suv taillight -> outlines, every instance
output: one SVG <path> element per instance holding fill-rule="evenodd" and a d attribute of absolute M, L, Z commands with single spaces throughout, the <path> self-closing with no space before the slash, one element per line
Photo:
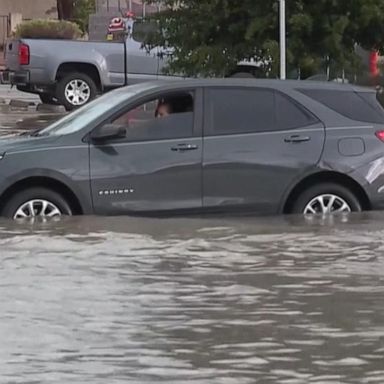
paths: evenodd
<path fill-rule="evenodd" d="M 382 131 L 377 131 L 375 134 L 377 138 L 383 142 L 384 142 L 384 130 Z"/>
<path fill-rule="evenodd" d="M 30 61 L 30 53 L 29 46 L 25 44 L 21 43 L 19 47 L 19 64 L 22 65 L 29 65 Z"/>

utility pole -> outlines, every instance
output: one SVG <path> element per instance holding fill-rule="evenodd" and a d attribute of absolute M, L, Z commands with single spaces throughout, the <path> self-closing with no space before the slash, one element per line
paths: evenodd
<path fill-rule="evenodd" d="M 286 78 L 286 6 L 285 1 L 287 0 L 279 0 L 280 4 L 280 79 L 285 80 Z"/>

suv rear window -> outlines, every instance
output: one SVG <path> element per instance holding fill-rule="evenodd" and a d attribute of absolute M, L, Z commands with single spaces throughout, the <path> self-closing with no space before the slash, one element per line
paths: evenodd
<path fill-rule="evenodd" d="M 360 92 L 331 90 L 307 89 L 298 89 L 299 92 L 319 102 L 338 113 L 350 119 L 363 122 L 382 124 L 384 123 L 384 110 L 378 101 L 375 92 Z"/>

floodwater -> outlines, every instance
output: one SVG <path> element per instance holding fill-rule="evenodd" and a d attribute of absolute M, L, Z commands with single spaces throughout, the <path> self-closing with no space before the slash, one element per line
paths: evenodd
<path fill-rule="evenodd" d="M 384 213 L 369 213 L 332 218 L 317 218 L 311 221 L 296 217 L 159 219 L 78 217 L 39 223 L 0 222 L 0 383 L 73 383 L 77 384 L 134 383 L 204 383 L 208 384 L 279 383 L 283 384 L 384 383 Z"/>
<path fill-rule="evenodd" d="M 217 384 L 305 384 L 384 383 L 384 213 L 366 213 L 332 218 L 317 218 L 311 221 L 295 217 L 261 218 L 227 218 L 159 219 L 83 217 L 31 223 L 0 221 L 0 383 L 56 384 L 184 383 Z M 0 133 L 6 134 L 44 127 L 59 116 L 13 111 L 0 115 Z"/>
<path fill-rule="evenodd" d="M 53 113 L 49 113 L 43 112 L 39 113 L 26 109 L 12 109 L 7 105 L 0 105 L 0 137 L 11 134 L 18 134 L 27 132 L 33 130 L 46 127 L 51 123 L 57 120 L 63 114 Z"/>

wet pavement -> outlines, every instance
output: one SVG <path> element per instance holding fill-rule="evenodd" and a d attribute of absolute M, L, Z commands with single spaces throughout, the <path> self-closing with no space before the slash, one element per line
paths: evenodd
<path fill-rule="evenodd" d="M 0 220 L 0 383 L 64 383 L 89 384 L 122 383 L 277 384 L 305 384 L 384 383 L 384 213 L 366 213 L 357 215 L 307 220 L 297 217 L 249 218 L 140 219 L 134 218 L 77 217 L 47 222 L 26 223 Z M 0 135 L 44 127 L 58 115 L 9 110 L 0 114 Z"/>
<path fill-rule="evenodd" d="M 36 112 L 36 106 L 39 102 L 39 98 L 37 96 L 26 93 L 20 92 L 6 85 L 0 85 L 0 136 L 16 133 L 20 133 L 45 127 L 63 115 L 64 114 L 48 110 L 40 112 Z M 8 105 L 13 101 L 21 102 L 24 106 L 12 106 Z"/>
<path fill-rule="evenodd" d="M 45 127 L 59 118 L 64 115 L 62 113 L 42 112 L 37 112 L 28 108 L 23 108 L 11 107 L 6 104 L 0 104 L 0 136 L 3 136 L 11 134 L 18 134 Z"/>
<path fill-rule="evenodd" d="M 11 87 L 10 85 L 0 84 L 0 100 L 7 103 L 14 99 L 31 102 L 32 103 L 38 103 L 39 101 L 39 97 L 35 95 L 23 92 L 18 91 L 15 87 Z"/>
<path fill-rule="evenodd" d="M 25 224 L 1 221 L 1 241 L 0 382 L 9 383 L 209 383 L 283 383 L 287 384 L 384 383 L 384 247 L 383 214 L 363 214 L 331 220 L 317 219 L 311 222 L 292 217 L 261 219 L 240 218 L 210 219 L 205 218 L 169 220 L 81 217 L 46 223 Z"/>

